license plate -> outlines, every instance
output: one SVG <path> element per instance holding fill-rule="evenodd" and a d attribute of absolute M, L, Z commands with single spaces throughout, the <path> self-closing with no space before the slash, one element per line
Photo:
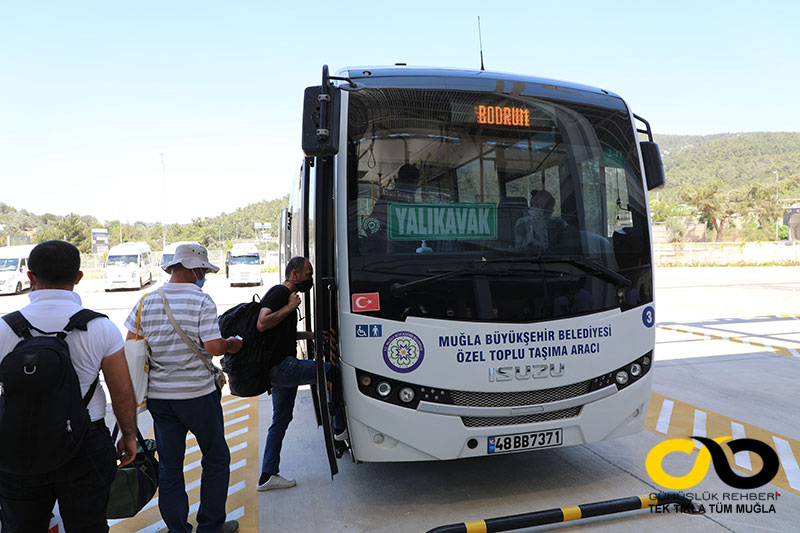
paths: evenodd
<path fill-rule="evenodd" d="M 558 446 L 562 445 L 563 441 L 563 429 L 556 429 L 512 435 L 494 436 L 488 438 L 488 453 L 501 453 Z"/>

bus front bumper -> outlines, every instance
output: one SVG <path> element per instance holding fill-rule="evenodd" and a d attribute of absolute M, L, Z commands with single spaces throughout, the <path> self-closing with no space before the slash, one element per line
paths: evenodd
<path fill-rule="evenodd" d="M 578 398 L 579 414 L 572 417 L 533 423 L 476 427 L 466 427 L 461 415 L 429 412 L 401 407 L 365 396 L 359 392 L 354 368 L 342 365 L 349 431 L 354 459 L 365 462 L 380 462 L 445 460 L 492 455 L 511 452 L 498 452 L 490 439 L 558 433 L 558 443 L 536 449 L 584 444 L 617 438 L 639 432 L 644 428 L 651 386 L 651 373 L 622 390 L 611 394 L 589 394 Z M 480 411 L 476 410 L 475 415 L 480 416 Z"/>

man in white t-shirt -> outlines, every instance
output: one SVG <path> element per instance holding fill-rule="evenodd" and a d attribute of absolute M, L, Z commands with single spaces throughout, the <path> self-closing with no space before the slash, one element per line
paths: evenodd
<path fill-rule="evenodd" d="M 226 521 L 225 507 L 230 473 L 230 454 L 225 437 L 220 395 L 215 384 L 214 376 L 198 355 L 179 335 L 169 319 L 160 290 L 146 295 L 142 304 L 140 327 L 151 349 L 148 394 L 148 408 L 153 418 L 159 458 L 159 511 L 170 533 L 192 533 L 192 527 L 188 520 L 189 508 L 183 473 L 187 432 L 192 431 L 202 452 L 202 471 L 199 508 L 197 514 L 197 533 L 234 533 L 239 530 L 237 520 Z M 206 248 L 196 243 L 177 246 L 173 259 L 161 266 L 172 277 L 163 286 L 163 292 L 175 321 L 194 345 L 207 359 L 241 350 L 242 341 L 235 338 L 222 339 L 218 323 L 217 308 L 211 297 L 201 291 L 207 272 L 217 272 L 219 268 L 209 263 Z M 125 321 L 129 340 L 135 337 L 139 301 Z"/>
<path fill-rule="evenodd" d="M 74 329 L 66 337 L 71 360 L 79 381 L 82 397 L 86 395 L 102 369 L 111 398 L 112 407 L 122 434 L 116 449 L 104 421 L 107 399 L 99 382 L 87 406 L 91 423 L 80 449 L 74 457 L 55 471 L 33 475 L 21 475 L 0 471 L 0 500 L 3 533 L 22 532 L 45 533 L 49 526 L 52 510 L 57 499 L 66 530 L 73 532 L 108 532 L 106 516 L 110 487 L 116 472 L 116 458 L 121 459 L 121 465 L 130 463 L 136 455 L 136 403 L 127 364 L 123 351 L 123 341 L 118 329 L 109 319 L 102 317 L 87 322 L 86 330 Z M 82 309 L 80 296 L 72 290 L 82 277 L 79 251 L 72 244 L 61 241 L 47 241 L 35 246 L 30 255 L 28 276 L 31 282 L 30 304 L 19 311 L 32 327 L 47 332 L 61 332 L 72 316 Z M 4 320 L 0 320 L 0 362 L 21 340 Z"/>

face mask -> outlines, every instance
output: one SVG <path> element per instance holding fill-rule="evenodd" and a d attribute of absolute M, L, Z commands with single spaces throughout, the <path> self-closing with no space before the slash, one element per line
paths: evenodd
<path fill-rule="evenodd" d="M 194 282 L 198 287 L 202 288 L 206 280 L 205 273 L 204 273 L 202 278 L 198 279 L 195 277 L 196 278 Z"/>
<path fill-rule="evenodd" d="M 313 286 L 313 279 L 309 279 L 301 282 L 295 283 L 296 290 L 300 292 L 306 292 L 310 291 Z"/>

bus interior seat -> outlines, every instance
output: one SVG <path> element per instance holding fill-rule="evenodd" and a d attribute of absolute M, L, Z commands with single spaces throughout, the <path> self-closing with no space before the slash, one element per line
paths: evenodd
<path fill-rule="evenodd" d="M 524 215 L 528 205 L 525 197 L 515 196 L 501 198 L 498 204 L 498 225 L 497 233 L 498 247 L 514 247 L 514 227 L 517 221 Z"/>

